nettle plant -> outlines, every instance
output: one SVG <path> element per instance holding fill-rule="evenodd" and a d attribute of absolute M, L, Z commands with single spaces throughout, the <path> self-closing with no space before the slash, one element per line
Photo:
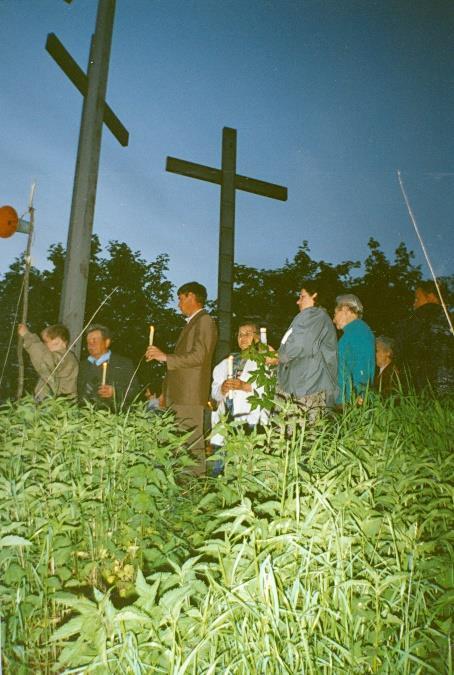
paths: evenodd
<path fill-rule="evenodd" d="M 57 650 L 48 640 L 68 611 L 55 601 L 57 591 L 72 589 L 76 593 L 91 595 L 93 587 L 113 592 L 118 601 L 124 602 L 133 589 L 137 568 L 166 561 L 171 551 L 176 557 L 187 554 L 186 544 L 168 525 L 168 518 L 174 519 L 173 503 L 178 493 L 175 478 L 188 462 L 183 451 L 183 438 L 176 433 L 171 416 L 148 416 L 140 407 L 122 416 L 87 408 L 80 409 L 66 401 L 48 401 L 38 407 L 30 400 L 3 408 L 0 415 L 2 441 L 0 487 L 1 502 L 0 583 L 4 660 L 14 673 L 24 663 L 25 672 L 45 672 L 56 658 Z"/>
<path fill-rule="evenodd" d="M 7 672 L 175 673 L 448 673 L 451 666 L 453 505 L 453 462 L 449 433 L 454 418 L 453 404 L 408 397 L 399 402 L 370 401 L 361 408 L 350 408 L 336 418 L 321 419 L 309 428 L 303 416 L 290 435 L 277 416 L 263 433 L 244 434 L 241 429 L 228 429 L 224 476 L 191 482 L 182 472 L 184 462 L 181 441 L 170 418 L 149 417 L 140 410 L 121 416 L 78 409 L 56 401 L 36 410 L 30 402 L 6 410 L 1 422 L 6 449 L 2 455 L 3 535 L 1 553 L 4 662 Z"/>

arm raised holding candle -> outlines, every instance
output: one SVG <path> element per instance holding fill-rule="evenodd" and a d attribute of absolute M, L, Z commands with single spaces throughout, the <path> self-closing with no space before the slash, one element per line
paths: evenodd
<path fill-rule="evenodd" d="M 151 345 L 147 348 L 145 355 L 146 361 L 150 361 L 155 360 L 162 362 L 167 362 L 167 354 L 155 346 Z"/>

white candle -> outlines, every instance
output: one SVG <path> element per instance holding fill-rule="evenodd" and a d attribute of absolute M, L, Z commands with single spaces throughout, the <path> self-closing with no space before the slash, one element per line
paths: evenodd
<path fill-rule="evenodd" d="M 233 355 L 229 355 L 228 358 L 228 365 L 227 363 L 228 369 L 228 379 L 234 378 L 233 377 L 233 362 L 234 358 Z M 233 390 L 229 390 L 228 395 L 230 400 L 233 396 Z"/>
<path fill-rule="evenodd" d="M 102 363 L 102 385 L 103 387 L 106 383 L 106 375 L 108 363 L 107 361 L 106 361 Z"/>
<path fill-rule="evenodd" d="M 260 330 L 260 342 L 263 344 L 267 344 L 267 331 L 266 327 L 261 327 Z"/>
<path fill-rule="evenodd" d="M 228 360 L 228 375 L 229 379 L 233 377 L 233 362 L 234 358 L 233 355 L 229 355 Z"/>
<path fill-rule="evenodd" d="M 154 333 L 154 325 L 150 325 L 149 328 L 149 346 L 151 346 L 153 345 Z"/>

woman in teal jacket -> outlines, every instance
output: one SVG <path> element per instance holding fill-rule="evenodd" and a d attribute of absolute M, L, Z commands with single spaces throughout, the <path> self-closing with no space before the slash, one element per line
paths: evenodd
<path fill-rule="evenodd" d="M 338 404 L 343 404 L 354 399 L 361 401 L 365 394 L 368 387 L 373 383 L 375 372 L 375 340 L 374 335 L 369 327 L 362 319 L 363 305 L 357 296 L 352 294 L 347 294 L 336 297 L 336 307 L 334 315 L 334 323 L 338 329 L 344 331 L 338 346 L 338 379 L 339 389 Z"/>

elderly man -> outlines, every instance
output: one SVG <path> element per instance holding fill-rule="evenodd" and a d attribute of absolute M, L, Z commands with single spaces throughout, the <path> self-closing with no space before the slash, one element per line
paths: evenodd
<path fill-rule="evenodd" d="M 437 396 L 454 394 L 454 337 L 450 332 L 449 324 L 440 301 L 434 281 L 421 281 L 416 289 L 413 314 L 410 318 L 401 328 L 396 340 L 397 358 L 404 365 L 417 392 L 428 386 Z M 442 285 L 441 292 L 445 291 Z"/>
<path fill-rule="evenodd" d="M 259 407 L 251 408 L 250 397 L 254 395 L 261 395 L 264 387 L 256 387 L 250 381 L 252 373 L 257 370 L 257 363 L 253 357 L 253 345 L 259 344 L 259 331 L 257 325 L 253 323 L 242 323 L 239 327 L 237 338 L 240 351 L 224 359 L 214 368 L 211 392 L 212 399 L 218 403 L 218 407 L 212 414 L 212 422 L 213 426 L 219 422 L 223 415 L 228 414 L 229 419 L 236 425 L 241 424 L 250 430 L 259 424 L 266 424 L 268 420 L 268 413 Z M 219 433 L 214 433 L 211 439 L 212 449 L 221 447 L 224 443 L 224 437 Z M 218 460 L 214 468 L 213 474 L 217 475 L 222 469 L 222 460 Z M 231 359 L 232 371 L 229 374 L 229 359 Z"/>
<path fill-rule="evenodd" d="M 355 399 L 361 401 L 369 385 L 373 384 L 375 369 L 375 341 L 374 336 L 370 328 L 362 319 L 363 307 L 361 302 L 357 296 L 352 294 L 344 294 L 336 298 L 336 306 L 334 314 L 334 324 L 338 330 L 342 330 L 343 334 L 338 343 L 338 377 L 339 395 L 337 403 L 341 405 Z"/>
<path fill-rule="evenodd" d="M 110 348 L 112 338 L 108 328 L 100 324 L 92 324 L 86 331 L 87 348 L 89 355 L 87 359 L 82 361 L 80 365 L 78 383 L 78 395 L 80 400 L 87 400 L 99 407 L 109 408 L 116 411 L 120 411 L 127 405 L 133 401 L 140 391 L 140 386 L 136 377 L 133 364 L 131 360 L 115 353 Z"/>
<path fill-rule="evenodd" d="M 156 346 L 149 346 L 146 352 L 146 361 L 155 360 L 166 363 L 167 373 L 163 383 L 163 402 L 173 410 L 182 429 L 194 431 L 188 440 L 190 449 L 197 462 L 192 472 L 196 475 L 205 473 L 205 441 L 203 435 L 204 412 L 208 404 L 211 376 L 212 360 L 217 339 L 217 330 L 214 320 L 204 309 L 207 297 L 206 288 L 197 282 L 188 282 L 178 289 L 178 307 L 186 318 L 186 325 L 181 332 L 173 354 L 167 354 Z"/>
<path fill-rule="evenodd" d="M 374 381 L 374 388 L 386 397 L 397 392 L 401 389 L 400 385 L 399 372 L 394 362 L 395 341 L 391 338 L 384 336 L 379 336 L 376 340 L 376 363 L 377 369 Z"/>

